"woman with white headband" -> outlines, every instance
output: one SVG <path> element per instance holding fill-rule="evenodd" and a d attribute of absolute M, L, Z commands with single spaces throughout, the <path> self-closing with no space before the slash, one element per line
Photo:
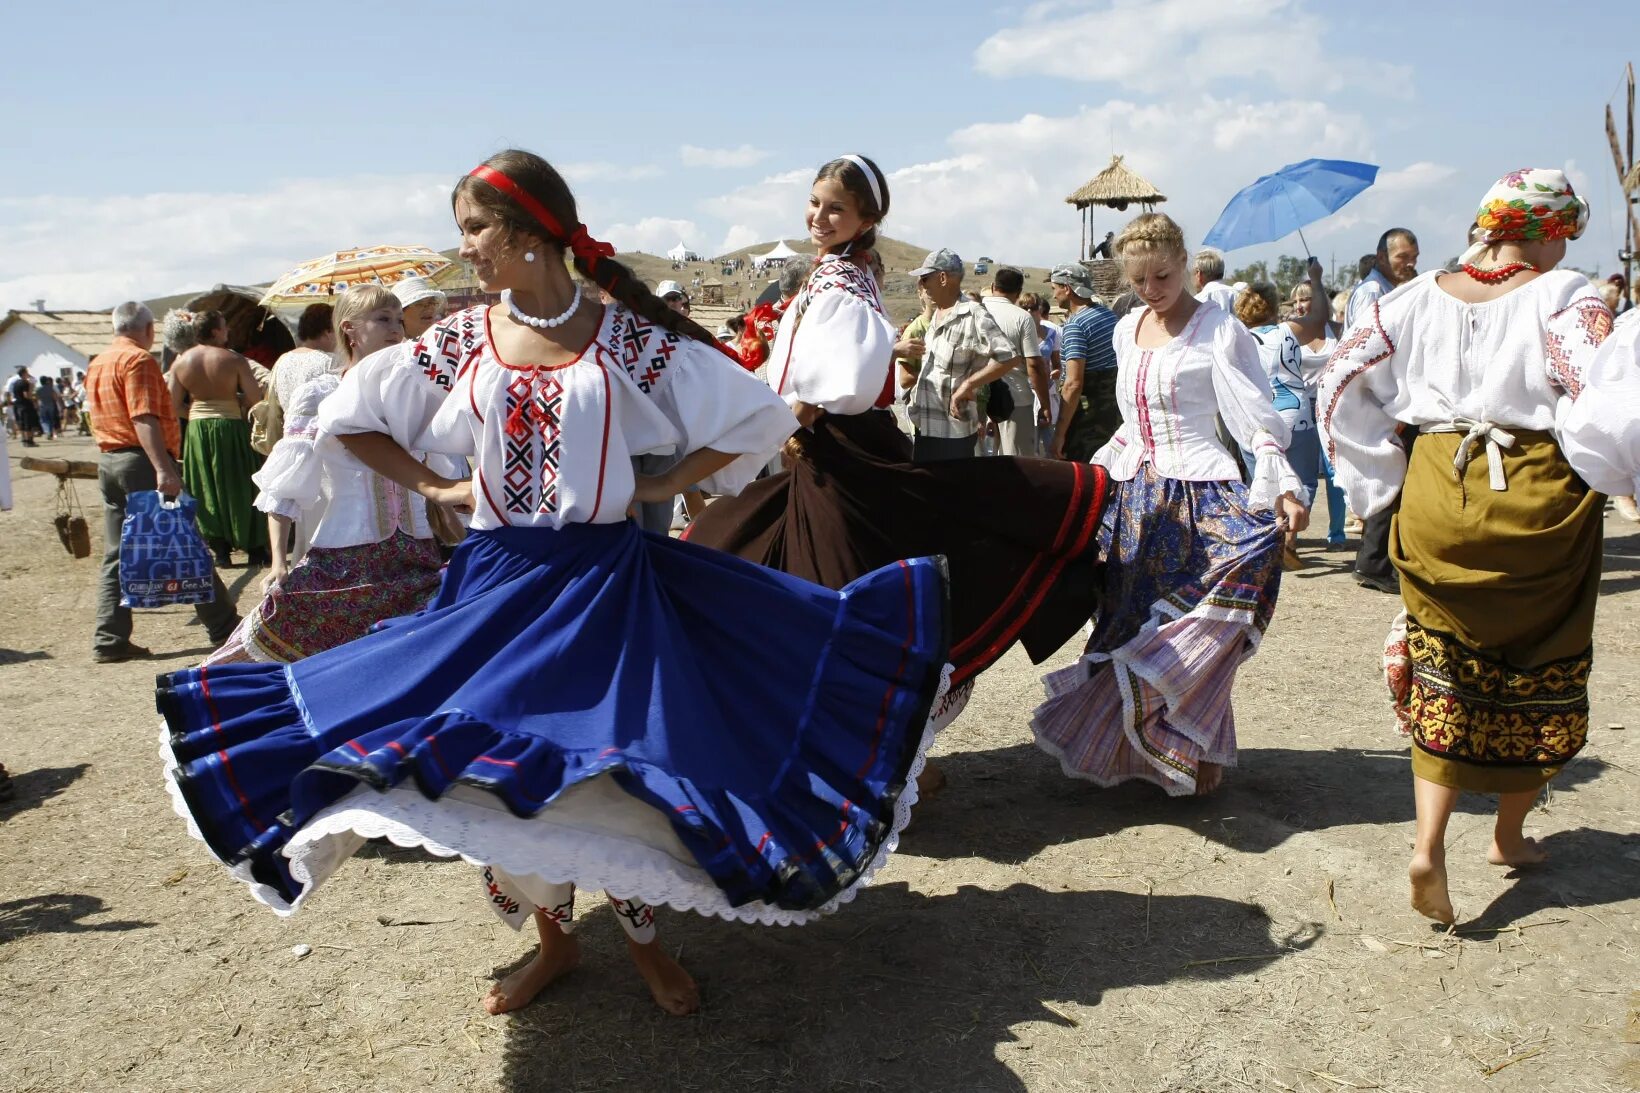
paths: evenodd
<path fill-rule="evenodd" d="M 890 411 L 896 392 L 893 358 L 922 355 L 899 341 L 870 268 L 879 226 L 890 209 L 888 181 L 872 160 L 852 153 L 827 162 L 817 171 L 808 200 L 805 225 L 820 257 L 781 317 L 767 367 L 768 383 L 789 403 L 802 426 L 787 446 L 786 470 L 751 485 L 739 497 L 716 500 L 690 527 L 686 538 L 835 589 L 901 557 L 944 555 L 951 579 L 952 688 L 936 718 L 942 726 L 960 713 L 976 676 L 1018 641 L 1038 663 L 1075 635 L 1093 611 L 1095 535 L 1106 494 L 1105 472 L 1090 464 L 1019 458 L 973 458 L 914 464 L 911 446 Z"/>
<path fill-rule="evenodd" d="M 1601 561 L 1603 499 L 1590 485 L 1631 485 L 1633 477 L 1601 475 L 1599 461 L 1565 443 L 1556 423 L 1586 401 L 1585 374 L 1613 319 L 1583 274 L 1554 270 L 1590 213 L 1560 170 L 1512 171 L 1491 187 L 1476 213 L 1479 238 L 1456 272 L 1427 272 L 1378 300 L 1341 340 L 1319 384 L 1318 402 L 1335 469 L 1354 511 L 1368 518 L 1402 497 L 1389 542 L 1405 605 L 1404 632 L 1386 653 L 1386 668 L 1403 731 L 1411 735 L 1417 831 L 1410 871 L 1412 904 L 1419 913 L 1446 924 L 1455 920 L 1445 861 L 1445 828 L 1462 790 L 1498 795 L 1498 814 L 1487 858 L 1496 867 L 1531 866 L 1547 856 L 1522 826 L 1540 791 L 1585 743 L 1589 716 L 1587 685 Z M 1414 434 L 1410 456 L 1396 438 Z"/>

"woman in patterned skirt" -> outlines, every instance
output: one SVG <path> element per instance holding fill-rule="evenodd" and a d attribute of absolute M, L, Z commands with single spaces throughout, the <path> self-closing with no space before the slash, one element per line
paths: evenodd
<path fill-rule="evenodd" d="M 293 662 L 364 635 L 375 622 L 420 611 L 438 589 L 441 560 L 428 520 L 427 501 L 365 467 L 334 438 L 316 429 L 321 402 L 340 387 L 341 375 L 325 371 L 298 387 L 284 408 L 284 435 L 253 479 L 261 489 L 254 504 L 268 516 L 273 565 L 263 584 L 264 596 L 223 646 L 204 661 L 206 665 L 254 661 Z M 337 351 L 344 373 L 366 356 L 403 340 L 399 303 L 391 292 L 378 286 L 361 286 L 344 293 L 333 312 Z M 288 532 L 299 516 L 311 527 L 310 547 L 294 568 L 287 565 Z"/>
<path fill-rule="evenodd" d="M 1587 684 L 1601 557 L 1603 499 L 1590 485 L 1627 491 L 1630 480 L 1589 470 L 1556 436 L 1556 421 L 1567 408 L 1586 406 L 1583 373 L 1611 326 L 1611 314 L 1582 274 L 1553 270 L 1587 222 L 1588 208 L 1558 170 L 1522 170 L 1498 180 L 1476 214 L 1480 237 L 1457 272 L 1426 273 L 1380 299 L 1342 339 L 1320 383 L 1322 422 L 1341 483 L 1355 512 L 1368 518 L 1402 497 L 1389 542 L 1405 605 L 1405 652 L 1411 670 L 1390 673 L 1402 721 L 1410 728 L 1417 834 L 1410 870 L 1412 905 L 1443 924 L 1455 921 L 1445 864 L 1445 829 L 1462 789 L 1499 796 L 1490 863 L 1510 867 L 1540 862 L 1544 851 L 1523 833 L 1524 820 L 1541 789 L 1584 745 L 1588 720 Z M 1414 435 L 1408 456 L 1397 435 Z"/>
<path fill-rule="evenodd" d="M 1059 759 L 1066 775 L 1108 785 L 1131 779 L 1153 781 L 1172 795 L 1211 793 L 1237 756 L 1230 694 L 1238 665 L 1253 654 L 1273 614 L 1279 588 L 1284 531 L 1307 526 L 1306 492 L 1286 460 L 1289 429 L 1275 409 L 1257 345 L 1242 323 L 1217 305 L 1192 296 L 1185 286 L 1188 258 L 1181 230 L 1168 216 L 1152 213 L 1133 220 L 1116 240 L 1125 271 L 1143 305 L 1125 316 L 1114 332 L 1123 426 L 1094 457 L 1116 483 L 1098 536 L 1104 566 L 1098 587 L 1100 605 L 1085 655 L 1075 664 L 1044 677 L 1048 698 L 1035 712 L 1034 729 L 1039 746 Z M 1215 436 L 1218 417 L 1253 458 L 1251 486 L 1242 485 L 1236 457 Z"/>

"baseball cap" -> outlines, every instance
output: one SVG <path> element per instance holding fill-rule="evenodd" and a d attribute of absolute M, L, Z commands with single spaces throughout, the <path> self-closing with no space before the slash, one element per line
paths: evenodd
<path fill-rule="evenodd" d="M 663 299 L 674 294 L 687 297 L 687 293 L 679 282 L 674 280 L 663 280 L 656 286 L 655 295 Z"/>
<path fill-rule="evenodd" d="M 1050 274 L 1049 281 L 1054 284 L 1064 285 L 1083 298 L 1092 299 L 1097 295 L 1089 274 L 1085 267 L 1078 263 L 1064 263 L 1054 267 Z"/>
<path fill-rule="evenodd" d="M 960 276 L 964 270 L 963 260 L 951 250 L 943 248 L 927 255 L 919 267 L 910 271 L 910 275 L 919 278 L 935 272 L 943 272 Z"/>

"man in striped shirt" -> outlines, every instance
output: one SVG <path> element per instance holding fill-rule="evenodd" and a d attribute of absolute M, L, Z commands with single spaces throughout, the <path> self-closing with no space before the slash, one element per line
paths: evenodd
<path fill-rule="evenodd" d="M 1069 314 L 1061 329 L 1058 347 L 1062 365 L 1060 420 L 1056 423 L 1054 456 L 1087 463 L 1123 423 L 1116 399 L 1117 362 L 1112 337 L 1118 318 L 1099 302 L 1087 270 L 1077 262 L 1057 265 L 1050 276 L 1055 303 Z"/>

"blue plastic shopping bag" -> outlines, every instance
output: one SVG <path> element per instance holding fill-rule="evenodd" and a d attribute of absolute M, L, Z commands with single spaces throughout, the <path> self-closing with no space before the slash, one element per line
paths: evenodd
<path fill-rule="evenodd" d="M 165 499 L 157 490 L 129 494 L 120 539 L 120 571 L 121 607 L 150 608 L 212 601 L 214 597 L 214 567 L 212 557 L 198 530 L 195 517 L 197 501 L 184 492 L 173 500 Z"/>

